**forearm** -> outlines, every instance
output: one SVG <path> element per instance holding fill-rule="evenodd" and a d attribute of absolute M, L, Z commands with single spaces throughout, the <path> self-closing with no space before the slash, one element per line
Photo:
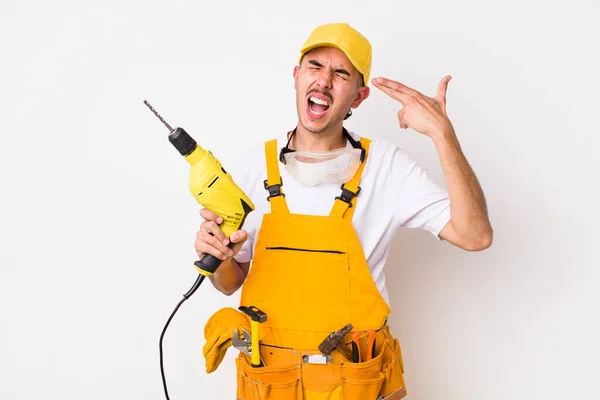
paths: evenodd
<path fill-rule="evenodd" d="M 449 127 L 432 137 L 441 163 L 450 199 L 451 222 L 455 233 L 462 238 L 474 244 L 478 247 L 487 247 L 491 244 L 492 236 L 492 229 L 489 221 L 486 202 L 482 189 L 473 171 L 463 153 L 453 128 Z"/>
<path fill-rule="evenodd" d="M 226 295 L 230 295 L 236 292 L 240 288 L 244 281 L 246 275 L 238 263 L 232 258 L 223 262 L 210 278 L 212 283 L 215 288 Z"/>

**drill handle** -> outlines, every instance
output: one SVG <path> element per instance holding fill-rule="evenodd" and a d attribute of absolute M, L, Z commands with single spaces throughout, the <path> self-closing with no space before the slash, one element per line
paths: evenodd
<path fill-rule="evenodd" d="M 223 260 L 220 259 L 210 254 L 206 254 L 199 260 L 194 263 L 194 267 L 195 266 L 199 273 L 205 276 L 212 276 L 221 264 Z"/>

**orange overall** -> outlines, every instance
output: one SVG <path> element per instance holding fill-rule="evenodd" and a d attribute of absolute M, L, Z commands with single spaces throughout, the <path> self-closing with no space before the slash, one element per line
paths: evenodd
<path fill-rule="evenodd" d="M 253 367 L 247 355 L 241 353 L 236 360 L 237 376 L 237 398 L 241 400 L 348 400 L 401 399 L 405 394 L 402 359 L 398 340 L 391 336 L 386 322 L 390 309 L 380 294 L 372 278 L 360 243 L 351 222 L 357 198 L 351 194 L 357 193 L 366 158 L 352 179 L 344 185 L 344 196 L 336 197 L 329 216 L 302 215 L 290 213 L 281 187 L 276 140 L 266 142 L 267 179 L 265 186 L 270 192 L 271 213 L 265 213 L 257 239 L 253 263 L 241 294 L 241 306 L 254 306 L 267 314 L 267 321 L 260 325 L 260 354 L 265 366 Z M 353 362 L 334 349 L 326 362 L 312 363 L 312 355 L 321 361 L 324 357 L 317 347 L 327 336 L 348 324 L 353 324 L 353 329 L 342 342 L 347 349 L 352 340 L 352 334 L 359 333 L 361 362 Z M 369 355 L 363 331 L 376 331 L 375 351 Z M 362 138 L 361 142 L 368 156 L 370 140 Z"/>

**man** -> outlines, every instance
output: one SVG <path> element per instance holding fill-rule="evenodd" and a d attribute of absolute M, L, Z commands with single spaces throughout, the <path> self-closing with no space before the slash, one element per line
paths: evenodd
<path fill-rule="evenodd" d="M 465 250 L 476 251 L 488 248 L 492 241 L 492 232 L 481 187 L 462 152 L 453 127 L 446 113 L 446 92 L 450 76 L 443 77 L 433 98 L 397 82 L 377 77 L 371 83 L 402 105 L 398 118 L 401 129 L 410 128 L 432 139 L 440 159 L 448 189 L 444 190 L 428 178 L 426 173 L 392 142 L 367 138 L 346 131 L 342 124 L 370 95 L 371 45 L 365 37 L 347 24 L 327 24 L 314 30 L 301 50 L 300 62 L 293 71 L 298 119 L 296 128 L 268 142 L 246 160 L 239 170 L 231 170 L 232 177 L 256 204 L 256 210 L 249 215 L 243 228 L 227 238 L 219 228 L 222 218 L 205 209 L 200 212 L 203 219 L 195 245 L 198 255 L 211 254 L 224 261 L 211 278 L 213 285 L 227 296 L 242 288 L 241 305 L 257 307 L 268 315 L 259 329 L 261 367 L 255 368 L 242 353 L 237 360 L 239 399 L 263 398 L 270 399 L 374 399 L 378 398 L 399 399 L 406 395 L 400 346 L 385 324 L 390 311 L 383 269 L 392 238 L 399 227 L 421 228 Z M 207 324 L 205 355 L 213 351 L 215 332 L 224 327 L 237 329 L 248 326 L 247 318 L 223 317 L 218 311 Z M 353 329 L 342 341 L 342 348 L 332 351 L 329 358 L 319 358 L 318 346 L 328 334 L 352 323 Z"/>

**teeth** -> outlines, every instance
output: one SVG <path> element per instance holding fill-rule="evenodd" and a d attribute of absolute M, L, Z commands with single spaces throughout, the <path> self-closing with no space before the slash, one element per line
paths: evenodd
<path fill-rule="evenodd" d="M 322 106 L 327 106 L 330 104 L 327 101 L 319 99 L 315 97 L 310 97 L 309 100 L 317 104 L 324 105 Z"/>

